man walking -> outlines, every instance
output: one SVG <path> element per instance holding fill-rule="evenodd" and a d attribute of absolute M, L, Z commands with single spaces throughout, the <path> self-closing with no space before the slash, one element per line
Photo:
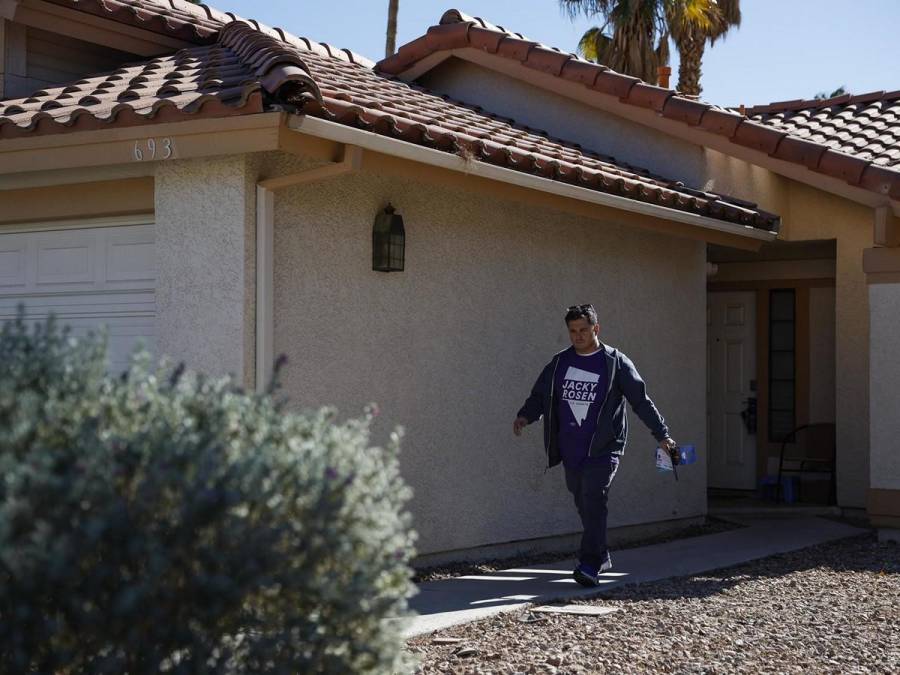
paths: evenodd
<path fill-rule="evenodd" d="M 608 493 L 626 444 L 627 428 L 625 400 L 651 432 L 661 448 L 670 452 L 676 447 L 663 418 L 646 392 L 644 383 L 631 360 L 620 351 L 600 342 L 597 315 L 593 305 L 569 306 L 565 318 L 572 346 L 560 352 L 545 366 L 515 420 L 513 430 L 518 437 L 526 425 L 543 418 L 544 443 L 549 468 L 563 462 L 567 488 L 573 495 L 583 526 L 578 566 L 573 573 L 575 580 L 583 586 L 599 585 L 599 574 L 613 567 L 606 542 Z"/>

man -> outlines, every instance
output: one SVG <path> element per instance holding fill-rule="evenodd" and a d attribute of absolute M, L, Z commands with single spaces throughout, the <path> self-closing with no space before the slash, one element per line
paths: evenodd
<path fill-rule="evenodd" d="M 565 318 L 572 346 L 556 354 L 543 370 L 514 422 L 513 431 L 518 437 L 526 425 L 543 418 L 544 444 L 548 457 L 548 468 L 563 462 L 567 487 L 572 494 L 584 528 L 580 548 L 579 563 L 573 573 L 575 580 L 583 586 L 599 585 L 599 575 L 612 567 L 606 537 L 608 492 L 626 444 L 627 428 L 625 400 L 650 430 L 662 449 L 671 452 L 677 447 L 661 415 L 646 393 L 645 385 L 631 360 L 620 351 L 600 342 L 597 314 L 592 304 L 569 306 Z"/>

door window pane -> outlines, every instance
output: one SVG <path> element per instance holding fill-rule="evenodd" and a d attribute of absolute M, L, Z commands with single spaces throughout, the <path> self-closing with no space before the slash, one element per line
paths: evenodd
<path fill-rule="evenodd" d="M 794 322 L 780 322 L 773 322 L 771 326 L 771 338 L 770 349 L 775 350 L 782 350 L 793 351 L 794 347 Z"/>
<path fill-rule="evenodd" d="M 771 371 L 770 375 L 773 380 L 790 380 L 794 378 L 795 369 L 794 362 L 794 356 L 793 352 L 773 352 L 770 364 Z"/>
<path fill-rule="evenodd" d="M 794 380 L 787 381 L 772 381 L 770 389 L 770 408 L 774 411 L 793 411 L 794 407 Z"/>
<path fill-rule="evenodd" d="M 786 435 L 792 432 L 794 428 L 794 416 L 793 412 L 770 412 L 770 441 L 781 443 Z"/>
<path fill-rule="evenodd" d="M 794 318 L 794 296 L 795 294 L 793 290 L 776 290 L 771 292 L 770 301 L 770 316 L 773 321 L 779 321 L 784 320 L 793 322 Z"/>
<path fill-rule="evenodd" d="M 769 375 L 768 381 L 769 389 L 768 413 L 769 425 L 769 441 L 780 442 L 784 436 L 792 431 L 796 423 L 796 403 L 795 399 L 796 377 L 795 310 L 795 292 L 792 288 L 771 290 L 769 296 L 769 351 L 768 355 Z"/>

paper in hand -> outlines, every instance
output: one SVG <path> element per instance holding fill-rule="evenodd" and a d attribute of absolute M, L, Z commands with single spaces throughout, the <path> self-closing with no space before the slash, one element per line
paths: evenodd
<path fill-rule="evenodd" d="M 656 466 L 659 471 L 673 471 L 673 466 L 671 457 L 669 452 L 658 447 L 656 449 Z"/>

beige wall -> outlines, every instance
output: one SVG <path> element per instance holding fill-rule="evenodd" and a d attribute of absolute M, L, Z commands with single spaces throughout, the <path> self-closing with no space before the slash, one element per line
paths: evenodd
<path fill-rule="evenodd" d="M 782 216 L 782 238 L 789 240 L 837 239 L 835 311 L 837 370 L 834 383 L 838 453 L 838 500 L 842 506 L 863 507 L 868 479 L 868 297 L 861 262 L 863 249 L 871 244 L 871 210 L 830 194 L 784 178 L 768 170 L 708 148 L 703 148 L 562 96 L 545 92 L 519 80 L 453 59 L 422 77 L 423 83 L 464 101 L 475 101 L 491 112 L 502 114 L 556 136 L 576 141 L 588 148 L 614 156 L 619 160 L 645 167 L 686 184 L 740 197 Z M 832 405 L 826 396 L 814 394 L 811 403 L 818 414 Z M 811 367 L 811 385 L 820 388 L 829 384 L 817 376 L 821 369 Z M 765 278 L 778 278 L 782 270 L 769 269 Z"/>
<path fill-rule="evenodd" d="M 870 384 L 871 415 L 871 487 L 877 489 L 900 490 L 900 353 L 897 336 L 900 331 L 900 284 L 869 284 L 869 299 L 871 314 L 871 331 L 870 338 L 872 363 L 878 366 L 872 369 Z"/>
<path fill-rule="evenodd" d="M 840 505 L 848 507 L 864 507 L 869 478 L 869 294 L 862 266 L 862 251 L 872 244 L 872 211 L 866 207 L 792 181 L 789 192 L 789 209 L 784 215 L 784 236 L 791 240 L 837 239 L 835 283 L 835 417 L 837 440 L 837 498 Z"/>
<path fill-rule="evenodd" d="M 746 199 L 782 216 L 782 238 L 792 240 L 838 239 L 835 307 L 837 371 L 834 383 L 838 450 L 838 500 L 843 506 L 863 507 L 868 479 L 868 294 L 861 265 L 862 250 L 871 244 L 871 210 L 859 205 L 777 175 L 768 170 L 708 148 L 703 148 L 565 97 L 548 93 L 516 79 L 452 59 L 421 78 L 427 85 L 465 101 L 476 101 L 491 112 L 502 114 L 556 136 L 581 142 L 584 146 L 692 185 Z M 829 406 L 828 401 L 816 399 L 815 406 Z"/>
<path fill-rule="evenodd" d="M 785 219 L 788 218 L 791 181 L 767 169 L 709 148 L 704 148 L 705 163 L 704 168 L 705 186 L 708 190 L 746 200 L 756 204 L 763 209 L 782 216 L 781 234 L 784 239 L 785 231 Z M 671 178 L 678 179 L 677 173 Z"/>
<path fill-rule="evenodd" d="M 809 311 L 810 341 L 809 364 L 809 423 L 835 422 L 835 288 L 809 288 Z"/>
<path fill-rule="evenodd" d="M 705 247 L 702 243 L 667 237 L 508 202 L 499 202 L 424 183 L 364 173 L 278 192 L 275 211 L 275 352 L 289 355 L 283 386 L 295 406 L 337 405 L 342 415 L 357 415 L 369 400 L 380 404 L 379 438 L 395 423 L 407 427 L 401 466 L 415 493 L 412 506 L 422 554 L 574 532 L 580 528 L 559 467 L 544 475 L 545 462 L 539 424 L 516 440 L 510 424 L 543 364 L 568 342 L 561 316 L 569 303 L 592 301 L 599 307 L 603 339 L 622 348 L 635 360 L 676 438 L 705 450 Z M 679 483 L 654 471 L 651 452 L 656 442 L 632 414 L 629 448 L 611 495 L 611 526 L 695 516 L 706 510 L 704 465 L 684 469 Z M 407 234 L 407 271 L 387 274 L 371 271 L 371 227 L 375 215 L 389 200 L 404 217 Z M 268 175 L 297 169 L 286 163 L 264 168 Z"/>
<path fill-rule="evenodd" d="M 748 281 L 812 279 L 835 278 L 835 261 L 826 259 L 815 259 L 813 260 L 787 260 L 752 262 L 734 262 L 716 263 L 717 269 L 716 273 L 709 278 L 711 282 L 727 282 Z"/>
<path fill-rule="evenodd" d="M 719 263 L 719 273 L 710 280 L 725 281 L 770 280 L 780 278 L 804 279 L 835 277 L 835 289 L 811 289 L 810 310 L 812 349 L 810 356 L 810 421 L 822 421 L 833 408 L 837 439 L 837 498 L 840 506 L 864 508 L 869 478 L 869 307 L 869 294 L 862 266 L 862 251 L 872 245 L 872 210 L 800 183 L 789 181 L 783 195 L 781 188 L 774 195 L 784 200 L 781 238 L 791 241 L 837 240 L 835 260 L 796 260 L 785 266 L 784 260 L 756 263 Z M 834 317 L 834 335 L 824 332 L 830 310 Z M 828 375 L 833 362 L 834 382 Z M 826 339 L 816 340 L 817 333 L 824 335 Z M 833 338 L 833 348 L 828 345 Z"/>
<path fill-rule="evenodd" d="M 155 180 L 155 200 L 158 273 L 157 298 L 159 353 L 185 362 L 188 367 L 214 375 L 232 373 L 248 385 L 252 382 L 254 354 L 255 232 L 255 169 L 247 155 L 218 158 L 162 162 L 157 165 Z"/>

